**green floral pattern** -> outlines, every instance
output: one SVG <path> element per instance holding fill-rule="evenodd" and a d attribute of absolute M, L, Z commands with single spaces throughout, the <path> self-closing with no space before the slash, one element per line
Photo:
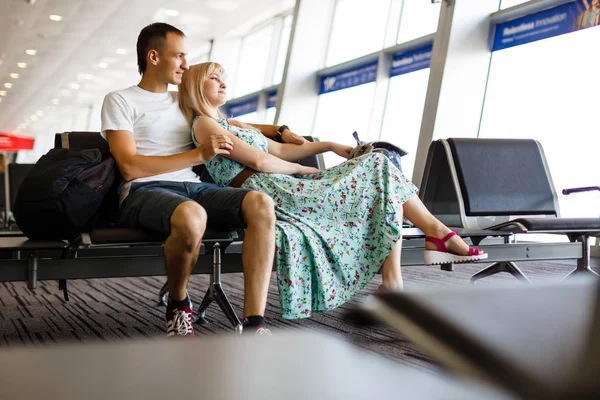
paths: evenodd
<path fill-rule="evenodd" d="M 401 236 L 402 218 L 396 211 L 418 190 L 383 154 L 370 153 L 313 175 L 302 176 L 264 173 L 255 173 L 244 182 L 243 187 L 263 192 L 274 198 L 276 217 L 276 253 L 275 258 L 282 316 L 286 318 L 302 318 L 311 316 L 312 312 L 324 312 L 340 306 L 361 290 L 379 270 L 388 255 Z M 218 156 L 205 165 L 217 184 L 225 186 L 245 167 L 237 162 L 222 156 Z M 262 134 L 251 129 L 242 129 L 229 125 L 225 119 L 220 124 L 231 133 L 262 151 L 267 151 L 267 140 Z"/>

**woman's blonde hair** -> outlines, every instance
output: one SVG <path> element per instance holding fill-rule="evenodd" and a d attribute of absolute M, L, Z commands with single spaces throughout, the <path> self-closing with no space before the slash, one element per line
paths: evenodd
<path fill-rule="evenodd" d="M 203 92 L 203 87 L 204 83 L 213 72 L 222 75 L 226 72 L 220 64 L 212 62 L 207 62 L 190 66 L 188 70 L 184 72 L 181 84 L 179 86 L 179 106 L 191 126 L 194 117 L 199 116 L 213 116 L 209 111 L 212 107 Z M 217 108 L 218 118 L 225 118 L 218 109 Z"/>

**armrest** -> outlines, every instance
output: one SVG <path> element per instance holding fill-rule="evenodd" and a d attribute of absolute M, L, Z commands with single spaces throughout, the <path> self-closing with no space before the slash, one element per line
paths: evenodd
<path fill-rule="evenodd" d="M 600 191 L 600 186 L 591 186 L 587 187 L 583 187 L 571 188 L 564 189 L 562 190 L 562 194 L 567 195 L 574 193 L 584 192 L 596 190 Z"/>

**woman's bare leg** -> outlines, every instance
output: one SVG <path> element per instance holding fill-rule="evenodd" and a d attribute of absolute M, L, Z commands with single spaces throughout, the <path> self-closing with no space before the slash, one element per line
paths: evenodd
<path fill-rule="evenodd" d="M 409 220 L 426 235 L 441 239 L 445 237 L 451 230 L 431 214 L 415 193 L 403 206 L 404 216 Z M 446 246 L 450 251 L 460 255 L 469 255 L 469 246 L 458 236 L 454 236 L 446 242 Z M 431 250 L 437 250 L 437 247 L 434 243 L 426 242 L 426 249 Z M 480 249 L 479 254 L 484 253 Z"/>
<path fill-rule="evenodd" d="M 392 250 L 386 259 L 381 269 L 382 277 L 382 283 L 385 288 L 389 290 L 399 290 L 403 289 L 403 282 L 401 270 L 401 261 L 402 239 L 402 235 L 400 237 L 394 246 Z M 396 217 L 399 222 L 402 223 L 403 217 L 403 207 L 398 207 L 396 211 Z"/>
<path fill-rule="evenodd" d="M 385 288 L 389 290 L 403 290 L 403 282 L 401 270 L 401 259 L 402 239 L 401 236 L 386 259 L 382 267 L 382 283 Z"/>
<path fill-rule="evenodd" d="M 402 214 L 426 235 L 441 239 L 445 237 L 451 230 L 431 214 L 416 194 L 408 200 L 398 212 L 400 220 Z M 399 290 L 403 289 L 403 282 L 401 270 L 401 259 L 402 239 L 401 236 L 382 266 L 382 283 L 385 288 L 391 290 Z M 446 245 L 449 250 L 457 254 L 464 255 L 469 255 L 469 246 L 458 236 L 454 236 L 447 241 Z M 426 242 L 426 249 L 431 250 L 437 250 L 437 246 L 434 243 Z M 484 252 L 480 249 L 480 253 Z"/>

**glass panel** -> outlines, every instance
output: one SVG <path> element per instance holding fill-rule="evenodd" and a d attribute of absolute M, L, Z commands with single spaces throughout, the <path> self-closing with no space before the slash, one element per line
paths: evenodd
<path fill-rule="evenodd" d="M 248 36 L 243 39 L 239 66 L 235 82 L 234 94 L 237 97 L 260 90 L 264 87 L 265 77 L 268 59 L 273 33 L 273 24 L 270 25 Z"/>
<path fill-rule="evenodd" d="M 429 77 L 429 68 L 391 78 L 383 125 L 380 140 L 392 143 L 406 150 L 408 154 L 402 158 L 402 168 L 405 175 L 411 180 L 413 171 L 420 132 L 422 117 Z"/>
<path fill-rule="evenodd" d="M 390 0 L 373 0 L 369 1 L 359 0 L 339 0 L 336 6 L 331 36 L 326 61 L 326 66 L 330 66 L 381 50 L 383 46 L 387 19 L 389 10 Z"/>
<path fill-rule="evenodd" d="M 441 7 L 441 3 L 432 3 L 428 0 L 404 0 L 404 2 L 398 35 L 397 42 L 402 43 L 436 32 L 438 23 L 439 15 Z"/>
<path fill-rule="evenodd" d="M 237 38 L 238 39 L 222 40 L 216 40 L 214 44 L 211 56 L 211 60 L 222 65 L 226 71 L 225 80 L 228 86 L 227 95 L 226 99 L 228 100 L 234 98 L 232 87 L 235 80 L 241 44 L 241 39 Z"/>
<path fill-rule="evenodd" d="M 208 61 L 208 55 L 210 51 L 210 44 L 203 40 L 193 39 L 189 39 L 187 44 L 189 51 L 187 58 L 188 64 L 192 65 Z"/>
<path fill-rule="evenodd" d="M 236 116 L 234 119 L 242 122 L 249 123 L 257 123 L 257 116 L 258 116 L 257 112 L 254 112 L 246 114 Z"/>
<path fill-rule="evenodd" d="M 271 84 L 274 85 L 279 84 L 282 80 L 289 42 L 291 32 L 291 28 L 293 20 L 293 15 L 285 16 L 282 31 L 279 46 L 277 53 L 277 58 L 274 72 L 273 77 Z"/>
<path fill-rule="evenodd" d="M 600 28 L 595 27 L 499 51 L 493 53 L 488 85 L 480 130 L 480 138 L 532 138 L 540 141 L 544 149 L 558 196 L 563 217 L 597 217 L 600 213 L 600 196 L 597 192 L 583 193 L 566 196 L 560 194 L 563 188 L 599 185 L 597 173 L 598 167 L 597 156 L 600 142 L 596 122 L 596 107 L 600 84 L 595 72 L 600 62 L 600 52 L 596 51 L 600 37 Z"/>
<path fill-rule="evenodd" d="M 333 141 L 353 146 L 357 145 L 351 134 L 356 130 L 360 137 L 367 137 L 371 105 L 375 91 L 375 82 L 325 94 L 320 96 L 313 135 L 321 141 Z M 344 162 L 343 158 L 333 153 L 329 152 L 324 154 L 325 165 L 329 167 Z M 296 133 L 303 134 L 301 131 Z"/>
<path fill-rule="evenodd" d="M 275 117 L 277 109 L 276 107 L 271 107 L 266 110 L 265 115 L 264 122 L 262 123 L 269 124 L 274 124 L 275 122 Z"/>

